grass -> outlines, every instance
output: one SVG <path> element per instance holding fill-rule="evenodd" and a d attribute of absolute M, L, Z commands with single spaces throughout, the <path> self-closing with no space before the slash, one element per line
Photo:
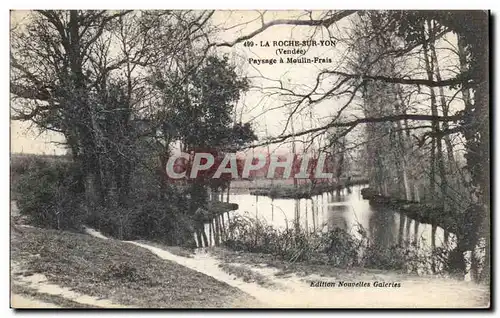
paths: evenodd
<path fill-rule="evenodd" d="M 174 308 L 231 307 L 250 302 L 252 298 L 239 290 L 205 275 L 169 261 L 161 259 L 147 250 L 131 244 L 114 240 L 104 240 L 86 235 L 68 232 L 31 228 L 24 228 L 20 231 L 12 231 L 11 256 L 14 261 L 23 265 L 25 271 L 44 274 L 50 282 L 72 289 L 80 293 L 96 297 L 108 299 L 119 304 L 143 308 Z"/>
<path fill-rule="evenodd" d="M 352 278 L 359 279 L 359 277 L 367 277 L 371 278 L 388 272 L 383 270 L 362 268 L 355 267 L 351 268 L 337 268 L 327 264 L 319 264 L 315 261 L 288 262 L 270 254 L 258 253 L 252 253 L 236 251 L 221 247 L 211 247 L 210 253 L 225 263 L 235 263 L 249 265 L 258 263 L 263 264 L 279 269 L 275 276 L 285 276 L 289 274 L 294 274 L 298 276 L 306 276 L 312 274 L 325 277 L 334 277 L 346 279 Z M 391 271 L 392 276 L 401 278 L 418 277 L 415 275 L 409 274 L 399 271 Z"/>

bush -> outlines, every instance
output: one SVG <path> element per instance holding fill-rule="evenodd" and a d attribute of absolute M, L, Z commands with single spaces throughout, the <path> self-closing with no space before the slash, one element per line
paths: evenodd
<path fill-rule="evenodd" d="M 170 245 L 181 245 L 192 246 L 194 243 L 193 233 L 194 233 L 193 221 L 190 215 L 185 210 L 188 206 L 182 202 L 178 202 L 163 198 L 158 198 L 157 196 L 149 199 L 145 198 L 138 198 L 134 204 L 136 213 L 131 220 L 132 227 L 131 234 L 134 239 L 150 239 Z"/>
<path fill-rule="evenodd" d="M 163 195 L 159 195 L 158 189 L 152 187 L 147 178 L 152 176 L 143 174 L 139 176 L 140 180 L 131 192 L 126 202 L 122 202 L 118 205 L 113 203 L 103 206 L 85 198 L 85 194 L 74 191 L 76 168 L 71 162 L 52 157 L 25 156 L 17 158 L 11 165 L 11 177 L 15 179 L 12 190 L 16 194 L 17 202 L 21 215 L 25 217 L 29 223 L 35 226 L 58 229 L 80 230 L 82 225 L 86 224 L 100 231 L 105 235 L 125 240 L 148 239 L 168 244 L 194 246 L 192 219 L 186 208 L 189 204 L 175 188 L 169 188 Z"/>
<path fill-rule="evenodd" d="M 80 197 L 71 191 L 73 182 L 73 166 L 69 163 L 61 161 L 49 161 L 37 158 L 34 158 L 24 165 L 15 168 L 18 174 L 14 189 L 17 194 L 17 203 L 21 215 L 25 216 L 30 224 L 37 226 L 58 229 L 79 229 L 85 218 L 85 214 L 82 208 L 82 201 Z"/>
<path fill-rule="evenodd" d="M 397 245 L 384 247 L 371 244 L 366 231 L 360 227 L 356 236 L 342 229 L 336 227 L 327 231 L 308 232 L 302 228 L 295 228 L 277 229 L 260 220 L 247 216 L 235 215 L 226 229 L 226 235 L 223 244 L 230 249 L 248 252 L 271 254 L 282 260 L 292 262 L 306 262 L 310 264 L 329 265 L 340 268 L 361 267 L 389 270 L 401 270 L 418 273 L 422 272 L 429 273 L 433 262 L 437 264 L 437 268 L 443 268 L 442 263 L 436 255 L 437 249 L 434 254 L 410 244 L 402 246 Z M 440 257 L 446 259 L 445 255 Z"/>
<path fill-rule="evenodd" d="M 247 216 L 235 215 L 227 229 L 227 234 L 223 243 L 227 247 L 235 250 L 271 254 L 281 259 L 292 262 L 301 261 L 313 262 L 332 265 L 338 267 L 348 267 L 357 265 L 359 260 L 358 252 L 363 241 L 352 236 L 342 229 L 336 228 L 332 231 L 326 232 L 309 232 L 301 228 L 295 228 L 277 229 L 260 220 L 256 220 Z"/>
<path fill-rule="evenodd" d="M 151 240 L 170 245 L 179 245 L 192 246 L 194 243 L 193 234 L 194 230 L 191 217 L 182 210 L 185 206 L 161 197 L 156 194 L 142 197 L 137 193 L 132 193 L 128 201 L 124 204 L 120 206 L 96 207 L 94 212 L 88 222 L 89 226 L 97 229 L 106 235 L 117 238 L 121 240 L 138 240 L 142 239 Z"/>
<path fill-rule="evenodd" d="M 365 244 L 364 240 L 355 237 L 343 229 L 335 228 L 334 229 L 325 233 L 321 233 L 322 252 L 324 252 L 328 257 L 328 263 L 338 267 L 348 267 L 357 266 L 359 262 L 359 254 L 361 247 Z"/>
<path fill-rule="evenodd" d="M 368 268 L 372 268 L 390 270 L 400 270 L 404 269 L 407 263 L 408 250 L 399 247 L 395 245 L 385 248 L 372 246 L 366 250 L 363 258 L 364 266 Z"/>

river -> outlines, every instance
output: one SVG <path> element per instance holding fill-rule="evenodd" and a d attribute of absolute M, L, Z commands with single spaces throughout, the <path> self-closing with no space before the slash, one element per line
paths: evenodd
<path fill-rule="evenodd" d="M 293 221 L 297 216 L 301 227 L 310 229 L 327 231 L 335 227 L 345 230 L 356 236 L 360 236 L 360 229 L 364 230 L 372 244 L 382 247 L 388 247 L 398 243 L 401 218 L 400 214 L 387 208 L 371 207 L 368 201 L 363 199 L 359 191 L 367 185 L 353 186 L 350 191 L 344 190 L 339 194 L 326 193 L 307 199 L 274 199 L 264 196 L 256 196 L 248 194 L 232 194 L 229 201 L 239 204 L 239 209 L 233 213 L 256 218 L 276 227 L 284 228 L 293 226 Z M 404 241 L 415 242 L 422 248 L 431 247 L 432 227 L 428 224 L 419 224 L 415 228 L 415 221 L 403 216 L 404 225 L 402 233 Z M 444 230 L 438 226 L 436 233 L 436 247 L 444 246 Z"/>

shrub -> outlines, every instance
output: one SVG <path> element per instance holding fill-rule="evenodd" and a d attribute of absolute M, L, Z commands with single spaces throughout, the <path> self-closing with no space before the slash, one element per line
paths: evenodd
<path fill-rule="evenodd" d="M 19 209 L 21 215 L 26 216 L 28 222 L 36 226 L 46 227 L 58 229 L 78 229 L 84 220 L 84 211 L 82 208 L 80 196 L 71 191 L 73 182 L 73 166 L 69 163 L 61 161 L 49 161 L 37 158 L 35 158 L 24 166 L 16 168 L 20 173 L 14 189 L 17 194 L 17 202 Z"/>
<path fill-rule="evenodd" d="M 153 176 L 144 174 L 138 176 L 139 181 L 129 195 L 126 201 L 113 204 L 111 199 L 107 205 L 97 205 L 94 201 L 85 199 L 85 194 L 74 191 L 75 177 L 76 168 L 71 162 L 51 157 L 26 156 L 17 158 L 11 166 L 12 176 L 15 180 L 12 190 L 16 194 L 17 202 L 21 215 L 25 217 L 29 223 L 35 226 L 59 229 L 68 229 L 79 230 L 82 224 L 86 224 L 100 231 L 105 235 L 125 240 L 148 239 L 168 244 L 194 246 L 192 219 L 186 208 L 188 204 L 183 195 L 176 192 L 173 186 L 159 196 L 158 189 L 147 182 Z"/>
<path fill-rule="evenodd" d="M 358 265 L 359 259 L 359 251 L 363 244 L 363 240 L 355 237 L 343 229 L 337 228 L 333 228 L 332 230 L 321 234 L 322 250 L 328 257 L 328 263 L 338 267 L 350 267 Z"/>
<path fill-rule="evenodd" d="M 395 245 L 385 247 L 371 244 L 366 232 L 361 226 L 358 230 L 359 235 L 354 235 L 343 229 L 335 227 L 326 231 L 321 230 L 310 232 L 299 227 L 293 228 L 278 229 L 268 225 L 263 220 L 258 220 L 246 215 L 235 215 L 226 229 L 226 235 L 223 244 L 230 249 L 248 252 L 271 254 L 282 260 L 293 262 L 306 262 L 310 264 L 320 264 L 343 268 L 360 267 L 389 270 L 401 270 L 418 273 L 422 272 L 429 273 L 433 262 L 437 269 L 443 268 L 441 259 L 446 259 L 446 255 L 437 256 L 438 248 L 433 253 L 410 244 L 402 246 Z"/>
<path fill-rule="evenodd" d="M 332 231 L 326 232 L 319 231 L 315 232 L 309 232 L 299 227 L 282 229 L 277 229 L 267 224 L 263 221 L 254 219 L 247 216 L 235 215 L 226 230 L 227 234 L 223 243 L 227 247 L 235 250 L 271 254 L 281 259 L 292 262 L 301 261 L 307 261 L 333 265 L 339 267 L 346 267 L 358 265 L 359 257 L 358 253 L 359 248 L 363 241 L 352 236 L 342 229 L 336 228 Z"/>
<path fill-rule="evenodd" d="M 171 245 L 177 245 L 192 246 L 194 243 L 193 234 L 194 230 L 191 216 L 182 212 L 186 205 L 181 205 L 156 195 L 141 197 L 136 193 L 132 193 L 128 203 L 119 206 L 97 207 L 88 223 L 91 227 L 96 228 L 104 234 L 122 240 L 137 240 L 144 239 L 151 240 Z"/>
<path fill-rule="evenodd" d="M 366 251 L 363 258 L 364 266 L 368 268 L 372 268 L 390 270 L 400 270 L 404 269 L 406 264 L 407 258 L 407 254 L 408 250 L 401 248 L 396 245 L 388 247 L 384 247 L 370 246 Z"/>

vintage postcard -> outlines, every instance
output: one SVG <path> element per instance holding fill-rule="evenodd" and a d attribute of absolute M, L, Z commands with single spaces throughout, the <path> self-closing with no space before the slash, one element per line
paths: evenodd
<path fill-rule="evenodd" d="M 490 308 L 491 265 L 489 11 L 331 10 L 316 11 L 158 10 L 11 10 L 10 17 L 11 213 L 11 308 Z"/>

